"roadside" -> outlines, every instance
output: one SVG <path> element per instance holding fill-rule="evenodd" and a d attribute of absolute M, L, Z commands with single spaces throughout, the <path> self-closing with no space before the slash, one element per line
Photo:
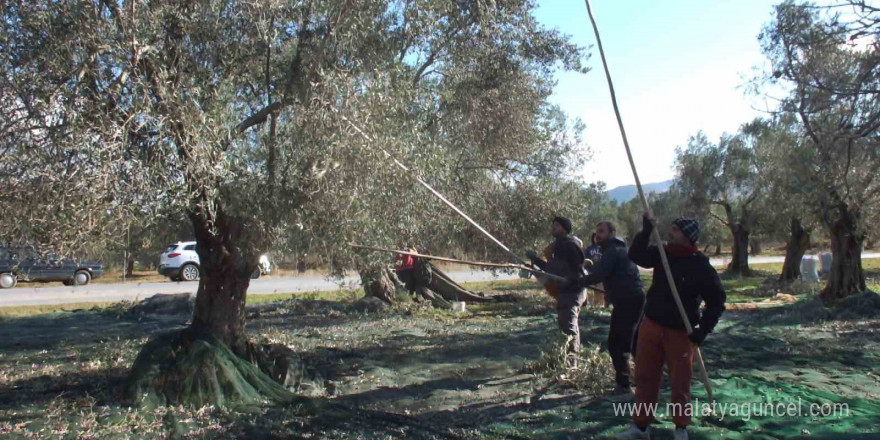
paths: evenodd
<path fill-rule="evenodd" d="M 158 282 L 106 283 L 96 283 L 83 286 L 52 286 L 28 283 L 20 283 L 17 288 L 0 291 L 0 307 L 33 305 L 63 304 L 97 302 L 136 301 L 158 294 L 195 293 L 198 287 L 198 282 L 172 282 L 163 280 Z M 252 296 L 279 294 L 294 294 L 308 292 L 358 289 L 360 285 L 360 278 L 352 272 L 340 280 L 313 273 L 300 275 L 278 276 L 265 276 L 251 281 L 248 294 Z M 451 271 L 445 268 L 452 278 L 460 283 L 518 279 L 518 275 L 514 272 L 472 270 L 468 269 Z M 752 257 L 751 264 L 755 269 L 767 264 L 780 264 L 785 257 Z M 865 253 L 862 259 L 871 260 L 880 258 L 880 253 Z M 724 267 L 726 260 L 711 260 L 718 267 Z"/>

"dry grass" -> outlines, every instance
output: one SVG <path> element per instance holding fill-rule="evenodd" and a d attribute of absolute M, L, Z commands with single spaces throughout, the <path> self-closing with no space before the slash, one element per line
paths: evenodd
<path fill-rule="evenodd" d="M 84 310 L 102 310 L 120 303 L 113 302 L 81 302 L 79 303 L 57 304 L 39 305 L 0 307 L 0 318 L 23 317 L 45 314 L 63 312 L 72 312 Z"/>

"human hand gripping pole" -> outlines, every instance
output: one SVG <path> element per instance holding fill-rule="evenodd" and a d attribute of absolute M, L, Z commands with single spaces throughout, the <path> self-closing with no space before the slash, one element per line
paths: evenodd
<path fill-rule="evenodd" d="M 595 35 L 613 106 L 624 145 L 637 187 L 639 197 L 645 210 L 648 214 L 652 222 L 654 222 L 653 214 L 644 193 L 634 162 L 620 113 L 611 77 L 594 14 L 589 0 L 585 0 L 588 13 Z M 658 247 L 663 267 L 675 301 L 689 338 L 694 332 L 685 311 L 673 279 L 665 250 L 662 245 L 662 241 L 658 229 L 654 226 L 652 235 L 657 243 L 661 243 Z M 709 399 L 713 399 L 712 389 L 701 351 L 698 344 L 695 348 L 695 355 L 700 371 L 701 379 L 706 388 Z"/>

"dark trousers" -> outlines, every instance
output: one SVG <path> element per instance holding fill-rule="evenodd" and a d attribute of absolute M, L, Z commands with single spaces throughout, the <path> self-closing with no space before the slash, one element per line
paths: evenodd
<path fill-rule="evenodd" d="M 414 269 L 409 267 L 408 269 L 397 269 L 396 271 L 397 275 L 401 282 L 403 282 L 406 288 L 410 294 L 414 294 L 415 290 Z"/>
<path fill-rule="evenodd" d="M 565 334 L 573 337 L 573 344 L 570 348 L 578 351 L 580 347 L 579 322 L 578 324 L 580 306 L 581 307 L 586 298 L 586 293 L 583 289 L 576 291 L 564 291 L 559 293 L 557 301 L 557 314 L 559 329 Z"/>
<path fill-rule="evenodd" d="M 615 371 L 615 380 L 619 387 L 631 387 L 629 359 L 634 350 L 635 337 L 644 308 L 644 297 L 613 303 L 608 340 L 608 349 Z"/>

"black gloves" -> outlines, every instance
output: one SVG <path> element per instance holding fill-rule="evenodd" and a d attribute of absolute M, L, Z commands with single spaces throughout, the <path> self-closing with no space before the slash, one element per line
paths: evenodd
<path fill-rule="evenodd" d="M 530 250 L 525 253 L 527 258 L 533 261 L 540 258 L 539 257 L 538 255 L 534 250 Z"/>
<path fill-rule="evenodd" d="M 703 331 L 703 329 L 698 326 L 691 329 L 693 330 L 689 337 L 692 342 L 697 345 L 701 345 L 705 339 L 707 335 L 707 333 Z"/>
<path fill-rule="evenodd" d="M 643 232 L 650 234 L 653 230 L 654 224 L 653 226 L 653 221 L 647 217 L 643 216 Z"/>

